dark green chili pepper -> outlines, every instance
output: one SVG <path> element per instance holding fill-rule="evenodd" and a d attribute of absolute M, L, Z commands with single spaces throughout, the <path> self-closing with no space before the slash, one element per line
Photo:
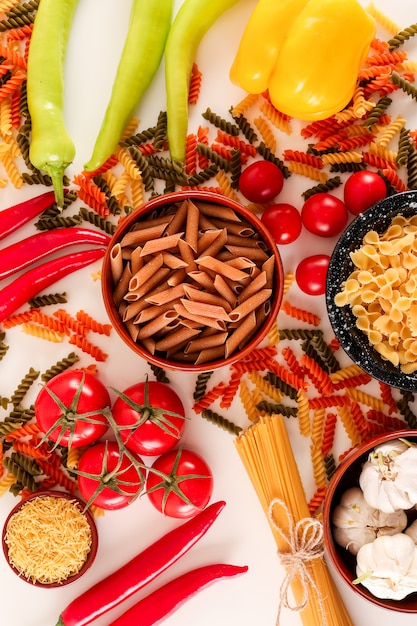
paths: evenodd
<path fill-rule="evenodd" d="M 41 0 L 36 16 L 28 54 L 27 83 L 27 101 L 32 124 L 32 133 L 29 154 L 30 161 L 37 169 L 45 171 L 52 179 L 57 206 L 62 208 L 64 203 L 63 188 L 63 178 L 66 167 L 73 161 L 75 154 L 74 144 L 66 129 L 64 118 L 64 63 L 71 26 L 78 0 Z"/>
<path fill-rule="evenodd" d="M 120 60 L 107 109 L 90 160 L 84 165 L 85 171 L 95 171 L 112 155 L 133 112 L 149 86 L 160 65 L 172 19 L 173 0 L 133 0 L 127 36 Z"/>
<path fill-rule="evenodd" d="M 185 0 L 175 17 L 168 36 L 165 49 L 165 77 L 167 97 L 167 131 L 170 154 L 172 161 L 185 162 L 185 146 L 188 127 L 188 93 L 192 67 L 200 41 L 208 30 L 225 11 L 235 5 L 240 0 Z"/>

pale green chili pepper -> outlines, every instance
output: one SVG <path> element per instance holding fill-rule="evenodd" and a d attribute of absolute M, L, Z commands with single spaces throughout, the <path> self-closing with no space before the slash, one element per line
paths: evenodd
<path fill-rule="evenodd" d="M 133 0 L 127 36 L 121 56 L 107 109 L 90 160 L 84 165 L 85 171 L 95 171 L 112 155 L 130 118 L 139 102 L 150 85 L 160 65 L 164 51 L 166 41 L 171 24 L 173 8 L 173 0 Z"/>
<path fill-rule="evenodd" d="M 64 64 L 69 36 L 74 14 L 79 0 L 42 0 L 39 5 L 35 19 L 28 55 L 27 82 L 27 100 L 32 126 L 31 141 L 29 155 L 30 160 L 36 168 L 45 172 L 51 177 L 58 207 L 62 208 L 64 203 L 63 186 L 64 172 L 75 156 L 75 146 L 66 129 L 64 118 Z"/>
<path fill-rule="evenodd" d="M 167 100 L 167 132 L 171 160 L 184 163 L 185 159 L 185 148 L 188 125 L 188 93 L 192 67 L 198 47 L 204 35 L 220 16 L 228 9 L 237 4 L 240 0 L 185 0 L 175 17 L 168 36 L 165 49 L 165 77 Z"/>

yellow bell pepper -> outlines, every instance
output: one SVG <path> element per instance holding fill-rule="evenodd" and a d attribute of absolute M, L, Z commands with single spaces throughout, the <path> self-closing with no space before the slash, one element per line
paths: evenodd
<path fill-rule="evenodd" d="M 271 101 L 278 110 L 293 117 L 303 120 L 316 120 L 323 119 L 343 109 L 349 102 L 353 95 L 359 70 L 368 53 L 370 44 L 375 35 L 376 29 L 374 20 L 356 0 L 311 0 L 295 19 L 282 48 L 269 83 L 269 93 Z"/>
<path fill-rule="evenodd" d="M 249 93 L 260 93 L 268 89 L 272 104 L 283 113 L 302 120 L 315 120 L 324 119 L 341 110 L 348 104 L 353 95 L 359 70 L 367 55 L 376 31 L 375 21 L 356 0 L 259 0 L 244 32 L 230 72 L 230 79 Z"/>
<path fill-rule="evenodd" d="M 230 77 L 232 82 L 252 94 L 258 94 L 267 90 L 270 78 L 274 69 L 283 44 L 293 21 L 310 0 L 258 0 L 245 28 L 239 44 L 238 49 L 230 70 Z"/>

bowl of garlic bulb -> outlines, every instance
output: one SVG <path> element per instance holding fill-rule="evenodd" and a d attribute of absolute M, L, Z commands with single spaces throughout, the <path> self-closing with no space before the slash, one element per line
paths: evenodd
<path fill-rule="evenodd" d="M 327 490 L 323 508 L 323 524 L 325 549 L 336 571 L 351 589 L 375 605 L 396 611 L 411 613 L 417 612 L 417 430 L 398 430 L 374 437 L 351 452 L 335 471 Z"/>

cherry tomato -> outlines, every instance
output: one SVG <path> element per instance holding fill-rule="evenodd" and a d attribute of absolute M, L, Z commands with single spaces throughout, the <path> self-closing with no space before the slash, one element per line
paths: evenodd
<path fill-rule="evenodd" d="M 300 213 L 293 205 L 284 203 L 277 203 L 266 208 L 262 215 L 261 220 L 265 225 L 275 240 L 277 244 L 289 244 L 295 241 L 301 233 L 302 227 L 302 223 Z"/>
<path fill-rule="evenodd" d="M 301 211 L 301 216 L 302 222 L 306 229 L 316 235 L 323 237 L 332 237 L 341 233 L 347 225 L 348 219 L 348 211 L 343 201 L 336 197 L 328 193 L 323 192 L 314 194 L 307 199 L 304 204 Z"/>
<path fill-rule="evenodd" d="M 239 188 L 241 192 L 246 198 L 252 202 L 261 203 L 271 200 L 277 196 L 282 189 L 284 181 L 284 177 L 280 168 L 270 161 L 264 160 L 258 160 L 247 166 L 242 172 L 239 179 Z"/>
<path fill-rule="evenodd" d="M 143 488 L 146 476 L 144 470 L 138 465 L 143 463 L 139 456 L 132 454 L 132 458 L 139 464 L 135 466 L 125 453 L 120 452 L 118 444 L 114 441 L 104 441 L 95 444 L 87 449 L 80 457 L 76 472 L 78 476 L 78 484 L 80 492 L 85 501 L 107 510 L 114 510 L 123 508 L 132 502 L 139 494 Z"/>
<path fill-rule="evenodd" d="M 302 260 L 297 266 L 295 275 L 297 284 L 302 291 L 309 295 L 321 295 L 325 293 L 327 272 L 330 259 L 329 255 L 320 254 L 310 256 Z"/>
<path fill-rule="evenodd" d="M 88 445 L 96 441 L 105 434 L 108 428 L 107 418 L 100 411 L 106 408 L 110 408 L 111 401 L 109 392 L 97 377 L 80 370 L 67 370 L 51 378 L 43 387 L 35 400 L 34 407 L 36 421 L 41 430 L 51 441 L 63 446 L 78 447 Z"/>
<path fill-rule="evenodd" d="M 152 504 L 165 515 L 176 518 L 189 518 L 194 516 L 207 505 L 211 497 L 213 489 L 213 479 L 211 470 L 203 458 L 193 451 L 186 449 L 170 450 L 170 451 L 160 456 L 155 460 L 148 473 L 146 484 L 146 492 Z M 156 470 L 163 473 L 162 477 L 151 470 Z"/>
<path fill-rule="evenodd" d="M 174 390 L 167 384 L 160 382 L 147 380 L 135 384 L 126 389 L 116 400 L 111 411 L 116 422 L 120 429 L 120 435 L 128 448 L 140 454 L 154 456 L 164 453 L 178 443 L 183 433 L 185 425 L 185 410 L 181 400 Z M 122 428 L 129 425 L 131 428 Z"/>
<path fill-rule="evenodd" d="M 344 201 L 348 210 L 354 215 L 358 215 L 378 201 L 385 198 L 387 194 L 386 184 L 383 178 L 375 172 L 365 170 L 361 170 L 350 175 L 345 184 L 344 189 Z"/>

